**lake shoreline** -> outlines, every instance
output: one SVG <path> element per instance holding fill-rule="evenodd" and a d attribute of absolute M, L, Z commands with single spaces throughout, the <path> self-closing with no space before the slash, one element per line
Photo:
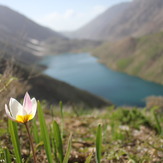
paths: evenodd
<path fill-rule="evenodd" d="M 118 72 L 114 70 L 108 69 L 104 64 L 100 63 L 97 57 L 95 57 L 89 53 L 82 53 L 78 54 L 69 53 L 63 54 L 52 56 L 51 55 L 44 58 L 43 64 L 48 66 L 44 73 L 54 78 L 61 80 L 74 86 L 88 91 L 96 95 L 111 101 L 116 105 L 121 106 L 125 105 L 130 106 L 138 106 L 145 107 L 145 98 L 149 96 L 158 95 L 163 95 L 163 91 L 160 93 L 159 89 L 163 90 L 163 86 L 149 81 L 144 80 L 138 77 L 129 75 L 123 72 Z M 101 86 L 94 83 L 100 80 Z M 129 102 L 123 97 L 128 95 Z M 107 91 L 112 93 L 113 94 L 108 96 Z M 136 97 L 131 94 L 136 91 Z M 140 87 L 136 86 L 137 83 L 141 83 Z M 114 98 L 118 98 L 119 102 L 117 103 Z M 107 78 L 107 82 L 103 81 L 101 80 L 104 79 Z M 121 80 L 124 83 L 116 83 Z M 121 91 L 121 98 L 118 93 Z M 111 84 L 108 89 L 108 83 Z M 92 75 L 92 79 L 90 79 L 90 75 Z M 145 91 L 144 87 L 148 87 Z M 141 85 L 143 89 L 140 89 Z M 131 90 L 129 93 L 129 88 Z M 55 57 L 55 61 L 53 61 Z M 136 89 L 134 87 L 138 87 Z M 152 89 L 149 87 L 153 87 Z M 84 72 L 83 74 L 82 69 Z M 140 101 L 138 102 L 135 101 Z"/>

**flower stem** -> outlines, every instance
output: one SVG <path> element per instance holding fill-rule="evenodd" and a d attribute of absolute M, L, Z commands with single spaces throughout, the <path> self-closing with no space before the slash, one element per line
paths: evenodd
<path fill-rule="evenodd" d="M 34 163 L 36 163 L 36 156 L 33 143 L 31 135 L 29 131 L 29 127 L 28 127 L 27 123 L 24 123 L 25 126 L 28 134 L 29 139 L 31 146 L 33 155 Z"/>

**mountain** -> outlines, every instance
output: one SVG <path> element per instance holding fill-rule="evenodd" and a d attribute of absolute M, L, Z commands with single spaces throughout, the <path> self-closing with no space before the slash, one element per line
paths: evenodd
<path fill-rule="evenodd" d="M 93 51 L 93 55 L 97 56 L 99 59 L 99 61 L 105 64 L 110 68 L 115 70 L 127 73 L 131 75 L 138 76 L 144 79 L 163 84 L 163 44 L 162 46 L 163 40 L 163 32 L 158 32 L 160 33 L 152 34 L 148 35 L 137 38 L 130 37 L 125 39 L 113 42 L 107 42 L 103 44 L 97 48 Z"/>
<path fill-rule="evenodd" d="M 6 35 L 15 37 L 15 39 L 28 39 L 28 40 L 32 39 L 40 41 L 43 41 L 51 37 L 61 38 L 65 38 L 62 35 L 50 29 L 40 25 L 31 20 L 19 13 L 9 8 L 4 6 L 0 6 L 0 34 L 5 36 Z"/>
<path fill-rule="evenodd" d="M 43 50 L 42 47 L 45 48 L 45 43 L 52 39 L 54 42 L 51 43 L 56 43 L 59 41 L 66 41 L 70 40 L 60 34 L 56 32 L 45 27 L 41 26 L 24 16 L 4 6 L 0 6 L 0 73 L 3 73 L 6 69 L 6 65 L 11 65 L 12 75 L 16 76 L 20 81 L 28 84 L 31 95 L 35 97 L 39 100 L 46 100 L 50 104 L 55 103 L 59 104 L 59 101 L 63 101 L 63 103 L 76 104 L 81 104 L 85 106 L 94 107 L 99 107 L 111 105 L 111 103 L 107 101 L 88 92 L 81 90 L 61 81 L 54 79 L 42 74 L 41 72 L 43 68 L 40 67 L 40 66 L 33 64 L 38 61 L 39 57 L 33 54 L 38 54 Z"/>
<path fill-rule="evenodd" d="M 28 60 L 27 53 L 31 53 L 37 55 L 55 54 L 73 52 L 78 52 L 90 50 L 100 44 L 101 42 L 98 41 L 84 40 L 83 41 L 75 39 L 76 40 L 71 40 L 67 38 L 61 34 L 54 31 L 48 28 L 42 26 L 38 24 L 17 12 L 9 8 L 4 6 L 0 6 L 0 45 L 1 43 L 5 46 L 2 46 L 4 50 L 8 51 L 8 55 L 10 51 L 6 49 L 15 49 L 13 48 L 17 49 L 11 52 L 15 53 L 17 59 L 21 59 L 22 60 L 24 55 L 25 60 L 25 62 L 27 58 Z M 17 52 L 22 54 L 20 55 L 18 57 Z"/>
<path fill-rule="evenodd" d="M 39 55 L 43 50 L 43 44 L 45 40 L 52 37 L 56 39 L 64 39 L 65 37 L 58 33 L 48 28 L 42 26 L 38 24 L 19 13 L 9 8 L 4 6 L 0 6 L 0 41 L 2 42 L 8 47 L 12 46 L 22 50 L 25 51 L 27 51 L 31 53 Z"/>
<path fill-rule="evenodd" d="M 134 0 L 131 2 L 121 3 L 110 8 L 93 20 L 87 24 L 83 27 L 72 33 L 71 32 L 72 37 L 80 39 L 106 40 L 111 40 L 109 41 L 118 40 L 128 37 L 137 37 L 148 34 L 158 32 L 163 30 L 163 0 Z"/>

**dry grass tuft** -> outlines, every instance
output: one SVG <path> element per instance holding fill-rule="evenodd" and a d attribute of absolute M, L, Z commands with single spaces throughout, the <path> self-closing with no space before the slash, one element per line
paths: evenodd
<path fill-rule="evenodd" d="M 28 86 L 27 82 L 23 81 L 21 78 L 21 74 L 16 74 L 17 72 L 16 67 L 15 69 L 12 63 L 8 61 L 6 64 L 5 68 L 2 74 L 0 74 L 0 100 L 1 98 L 0 107 L 0 113 L 4 112 L 4 105 L 8 103 L 10 97 L 17 98 L 21 96 L 26 91 L 29 89 L 29 84 Z M 20 78 L 18 77 L 19 76 L 20 76 Z M 15 77 L 16 75 L 17 77 Z"/>

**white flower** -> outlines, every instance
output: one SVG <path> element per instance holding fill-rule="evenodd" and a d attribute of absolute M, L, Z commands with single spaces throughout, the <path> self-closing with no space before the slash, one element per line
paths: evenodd
<path fill-rule="evenodd" d="M 20 104 L 16 99 L 12 98 L 10 98 L 9 105 L 9 110 L 8 107 L 5 103 L 5 110 L 7 115 L 11 120 L 21 123 L 25 123 L 34 118 L 34 117 L 36 113 L 37 107 L 37 103 L 35 98 L 30 99 L 30 97 L 28 93 L 26 93 L 24 98 L 23 105 Z"/>

